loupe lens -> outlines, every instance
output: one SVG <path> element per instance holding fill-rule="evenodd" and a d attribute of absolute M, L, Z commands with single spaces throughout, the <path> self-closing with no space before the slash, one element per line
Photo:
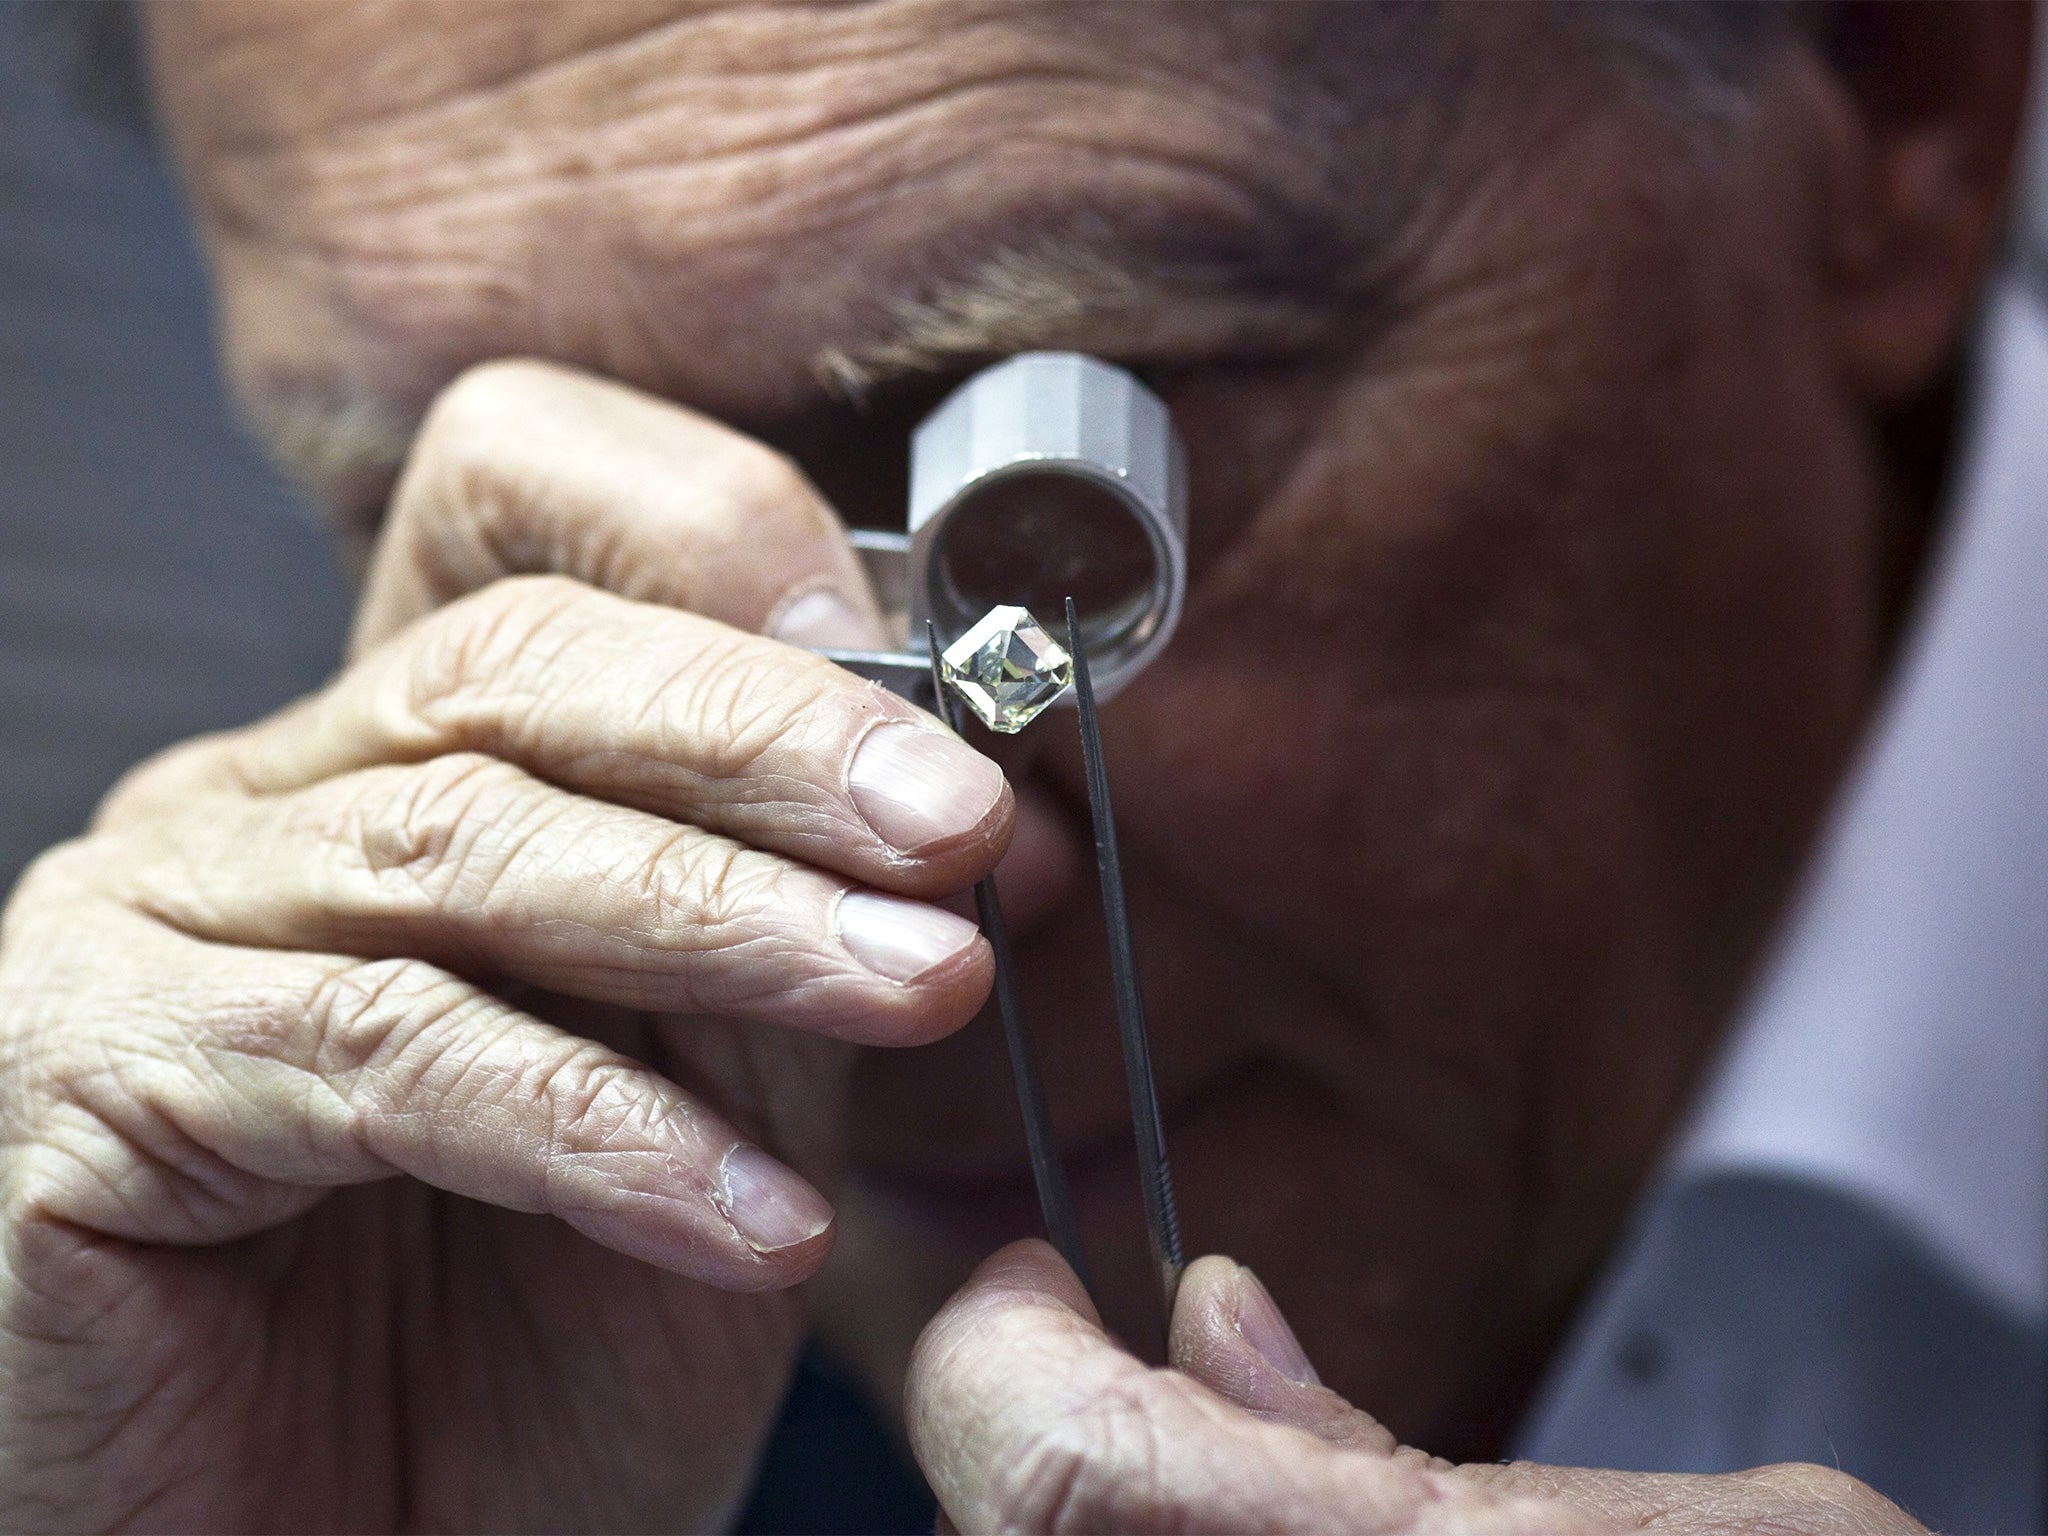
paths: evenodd
<path fill-rule="evenodd" d="M 1150 538 L 1132 510 L 1112 491 L 1076 474 L 1039 471 L 998 477 L 969 495 L 948 514 L 934 553 L 943 595 L 959 624 L 971 623 L 992 606 L 1017 603 L 1040 615 L 1060 613 L 1066 597 L 1073 596 L 1091 648 L 1127 638 L 1134 626 L 1150 624 L 1156 607 L 1157 556 Z"/>

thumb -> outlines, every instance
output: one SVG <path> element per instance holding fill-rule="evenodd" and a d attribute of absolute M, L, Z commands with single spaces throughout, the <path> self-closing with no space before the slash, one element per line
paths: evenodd
<path fill-rule="evenodd" d="M 961 1530 L 1194 1531 L 1354 1531 L 1389 1536 L 1516 1536 L 1585 1531 L 1587 1523 L 1566 1511 L 1458 1484 L 1450 1472 L 1420 1457 L 1359 1454 L 1234 1409 L 1180 1372 L 1149 1369 L 1102 1334 L 1078 1282 L 1047 1244 L 1015 1243 L 986 1262 L 928 1326 L 914 1353 L 907 1385 L 907 1427 L 915 1454 L 946 1514 Z"/>
<path fill-rule="evenodd" d="M 1453 1466 L 1430 1458 L 1429 1467 L 1466 1486 L 1583 1515 L 1601 1528 L 1658 1530 L 1677 1536 L 1732 1536 L 1766 1530 L 1806 1536 L 1925 1536 L 1924 1527 L 1865 1485 L 1832 1469 L 1803 1465 L 1771 1466 L 1725 1475 L 1647 1474 L 1517 1463 Z M 1420 1453 L 1397 1450 L 1397 1441 L 1378 1421 L 1323 1386 L 1273 1298 L 1250 1270 L 1226 1258 L 1208 1257 L 1187 1269 L 1175 1306 L 1171 1348 L 1174 1366 L 1232 1403 L 1266 1420 L 1306 1432 L 1332 1446 L 1420 1463 Z"/>
<path fill-rule="evenodd" d="M 1265 1419 L 1305 1431 L 1333 1445 L 1389 1456 L 1396 1448 L 1395 1438 L 1370 1416 L 1324 1386 L 1271 1294 L 1250 1269 L 1225 1257 L 1211 1256 L 1198 1260 L 1186 1270 L 1176 1300 L 1170 1342 L 1171 1364 L 1230 1402 Z"/>

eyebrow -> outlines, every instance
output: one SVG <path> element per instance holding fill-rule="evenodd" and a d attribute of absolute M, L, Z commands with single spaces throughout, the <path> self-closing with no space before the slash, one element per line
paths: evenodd
<path fill-rule="evenodd" d="M 1281 267 L 1236 253 L 1193 259 L 1155 255 L 1135 245 L 1061 233 L 1022 243 L 1001 244 L 961 275 L 936 280 L 921 294 L 900 294 L 886 303 L 871 335 L 821 347 L 811 356 L 810 372 L 828 395 L 858 403 L 879 387 L 921 375 L 941 374 L 1024 350 L 1068 347 L 1121 355 L 1126 361 L 1165 361 L 1224 352 L 1267 355 L 1300 350 L 1326 335 L 1340 313 L 1358 308 L 1361 299 L 1299 245 Z"/>

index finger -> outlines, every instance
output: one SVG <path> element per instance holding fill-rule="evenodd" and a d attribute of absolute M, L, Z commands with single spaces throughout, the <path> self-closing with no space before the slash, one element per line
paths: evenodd
<path fill-rule="evenodd" d="M 686 612 L 628 600 L 558 576 L 506 579 L 438 611 L 388 641 L 322 691 L 254 727 L 180 749 L 134 776 L 109 802 L 106 823 L 209 788 L 277 795 L 363 768 L 474 752 L 503 760 L 548 783 L 711 831 L 909 896 L 934 896 L 962 889 L 990 871 L 1008 843 L 1015 802 L 1000 770 L 921 709 L 814 656 Z"/>

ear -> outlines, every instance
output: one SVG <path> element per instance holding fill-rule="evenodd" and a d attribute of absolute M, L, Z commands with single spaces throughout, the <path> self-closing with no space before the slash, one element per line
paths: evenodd
<path fill-rule="evenodd" d="M 1852 386 L 1875 404 L 1896 404 L 1929 386 L 1949 359 L 2001 239 L 2029 81 L 2033 19 L 2031 0 L 1843 0 L 1818 12 L 1818 45 L 1848 108 L 1848 130 L 1833 143 L 1823 276 L 1842 364 Z"/>

